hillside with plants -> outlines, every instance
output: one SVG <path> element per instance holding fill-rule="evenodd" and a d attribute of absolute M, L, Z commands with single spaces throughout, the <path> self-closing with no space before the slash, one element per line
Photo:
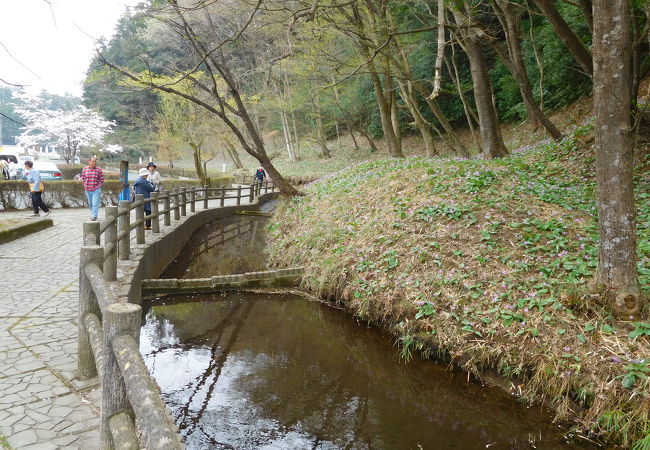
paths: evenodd
<path fill-rule="evenodd" d="M 452 360 L 481 379 L 487 370 L 496 370 L 525 401 L 546 401 L 556 408 L 558 418 L 576 420 L 579 428 L 609 441 L 645 448 L 650 445 L 648 401 L 650 397 L 650 323 L 644 320 L 618 321 L 588 288 L 597 264 L 598 240 L 591 124 L 577 128 L 560 143 L 544 142 L 521 149 L 508 158 L 488 162 L 417 157 L 384 159 L 356 165 L 310 186 L 304 196 L 284 202 L 272 221 L 272 259 L 277 266 L 305 266 L 303 287 L 355 313 L 359 318 L 384 326 L 396 336 L 402 356 L 407 360 L 415 353 Z M 646 143 L 637 159 L 638 257 L 639 280 L 646 296 L 650 292 L 650 155 Z"/>

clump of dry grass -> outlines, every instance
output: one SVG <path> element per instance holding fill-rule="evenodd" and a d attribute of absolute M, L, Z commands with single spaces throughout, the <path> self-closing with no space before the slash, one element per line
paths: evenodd
<path fill-rule="evenodd" d="M 27 219 L 21 219 L 16 218 L 12 219 L 0 219 L 0 230 L 6 228 L 25 222 L 27 222 Z"/>
<path fill-rule="evenodd" d="M 445 354 L 479 377 L 485 369 L 495 369 L 505 378 L 516 381 L 516 390 L 529 401 L 543 400 L 555 406 L 558 419 L 572 419 L 595 436 L 629 445 L 645 436 L 649 427 L 650 384 L 645 371 L 650 360 L 649 336 L 630 337 L 631 331 L 643 329 L 643 323 L 617 322 L 584 287 L 595 269 L 597 236 L 590 148 L 584 144 L 591 129 L 582 127 L 560 145 L 550 145 L 499 161 L 428 160 L 424 158 L 386 159 L 359 165 L 310 187 L 307 195 L 281 205 L 272 224 L 272 257 L 276 265 L 305 267 L 304 288 L 339 303 L 364 319 L 384 326 L 396 335 L 405 357 L 418 350 L 429 354 Z M 649 248 L 647 228 L 650 224 L 650 183 L 639 182 L 640 249 Z M 650 267 L 650 252 L 641 251 L 640 268 Z M 650 272 L 642 269 L 642 285 L 650 289 Z M 638 175 L 647 180 L 646 171 Z"/>

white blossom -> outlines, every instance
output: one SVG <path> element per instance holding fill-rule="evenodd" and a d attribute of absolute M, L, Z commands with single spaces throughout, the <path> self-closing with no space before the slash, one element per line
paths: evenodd
<path fill-rule="evenodd" d="M 78 152 L 80 147 L 101 144 L 105 136 L 113 131 L 114 122 L 108 121 L 93 111 L 81 105 L 68 109 L 50 110 L 40 98 L 32 97 L 23 94 L 19 94 L 24 103 L 15 110 L 21 115 L 26 124 L 17 140 L 19 144 L 26 147 L 34 145 L 52 145 L 61 153 L 68 163 L 73 161 Z"/>
<path fill-rule="evenodd" d="M 111 154 L 118 154 L 123 152 L 123 147 L 119 145 L 115 144 L 109 144 L 104 147 L 102 151 Z"/>

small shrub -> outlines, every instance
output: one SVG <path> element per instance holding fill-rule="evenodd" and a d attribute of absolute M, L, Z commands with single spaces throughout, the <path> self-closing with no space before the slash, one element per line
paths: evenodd
<path fill-rule="evenodd" d="M 61 181 L 46 181 L 43 199 L 48 206 L 55 207 L 80 207 L 87 206 L 86 195 L 81 181 L 73 180 L 65 180 Z M 11 180 L 7 181 L 0 181 L 0 208 L 4 210 L 12 210 L 26 208 L 31 205 L 31 199 L 28 182 L 20 180 Z M 102 195 L 102 205 L 117 204 L 121 187 L 120 180 L 105 180 Z M 171 180 L 164 180 L 163 186 L 166 191 L 182 187 L 201 186 L 198 180 Z M 231 177 L 213 179 L 213 186 L 223 185 L 228 186 L 233 182 Z"/>

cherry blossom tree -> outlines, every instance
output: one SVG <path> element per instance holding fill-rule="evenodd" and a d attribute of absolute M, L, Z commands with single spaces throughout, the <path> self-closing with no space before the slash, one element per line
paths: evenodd
<path fill-rule="evenodd" d="M 39 98 L 23 96 L 24 102 L 17 110 L 26 124 L 17 140 L 20 145 L 27 147 L 35 145 L 53 145 L 68 163 L 73 163 L 81 147 L 101 144 L 105 136 L 113 131 L 115 123 L 108 121 L 93 111 L 81 105 L 75 106 L 68 109 L 48 109 L 46 103 Z"/>
<path fill-rule="evenodd" d="M 123 147 L 117 144 L 109 144 L 105 146 L 103 146 L 105 147 L 99 151 L 103 153 L 103 154 L 108 155 L 109 159 L 112 161 L 114 156 L 118 155 L 122 153 L 123 153 Z"/>

